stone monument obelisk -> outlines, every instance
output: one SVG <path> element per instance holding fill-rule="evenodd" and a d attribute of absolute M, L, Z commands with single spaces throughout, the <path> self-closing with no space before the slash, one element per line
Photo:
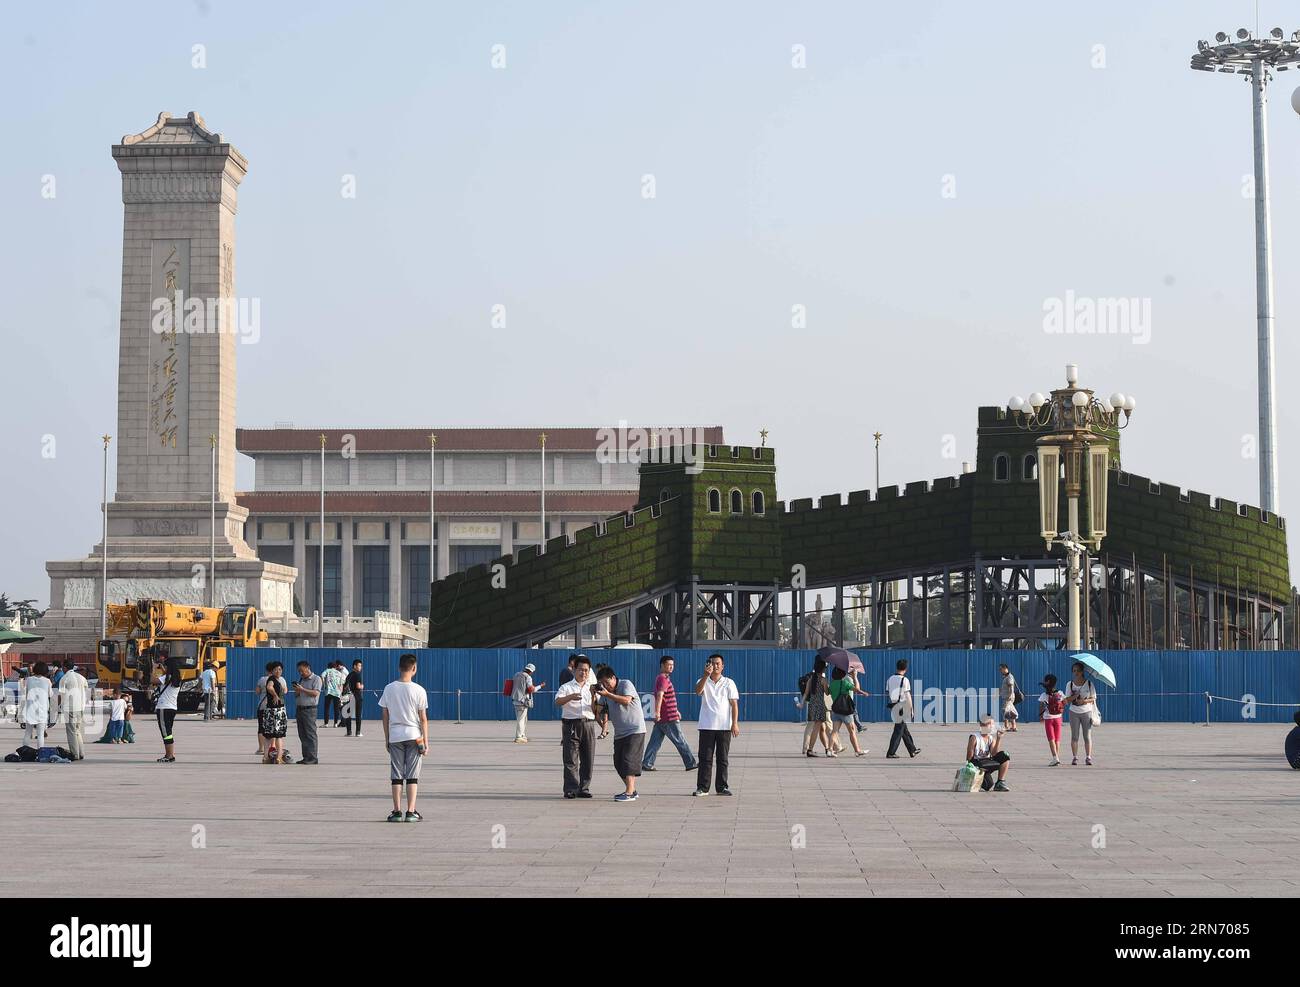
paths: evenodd
<path fill-rule="evenodd" d="M 234 282 L 236 193 L 248 167 L 244 156 L 193 112 L 182 118 L 163 114 L 144 132 L 126 136 L 111 150 L 122 176 L 124 219 L 118 385 L 116 498 L 107 505 L 108 602 L 153 598 L 197 605 L 247 603 L 270 615 L 291 612 L 295 568 L 260 561 L 244 540 L 243 527 L 249 513 L 235 503 L 235 362 L 241 335 Z M 105 599 L 101 590 L 100 545 L 84 560 L 47 562 L 51 609 L 39 623 L 44 651 L 93 651 Z M 208 593 L 213 477 L 211 436 L 215 436 L 215 592 Z"/>

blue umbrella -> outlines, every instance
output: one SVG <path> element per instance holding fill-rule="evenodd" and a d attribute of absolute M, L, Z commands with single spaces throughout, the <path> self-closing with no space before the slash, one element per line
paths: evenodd
<path fill-rule="evenodd" d="M 1073 656 L 1073 660 L 1081 663 L 1092 672 L 1095 678 L 1112 688 L 1116 688 L 1116 679 L 1113 671 L 1107 663 L 1091 653 L 1078 653 Z"/>

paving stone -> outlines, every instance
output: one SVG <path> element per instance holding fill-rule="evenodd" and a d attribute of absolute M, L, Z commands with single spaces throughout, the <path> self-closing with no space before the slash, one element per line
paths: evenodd
<path fill-rule="evenodd" d="M 792 724 L 750 724 L 732 748 L 733 797 L 690 798 L 691 779 L 663 770 L 639 779 L 640 800 L 621 806 L 608 797 L 619 788 L 607 758 L 597 758 L 592 800 L 562 800 L 555 724 L 534 724 L 540 744 L 511 745 L 512 723 L 434 723 L 420 790 L 421 824 L 389 824 L 388 770 L 378 726 L 359 741 L 322 731 L 320 768 L 265 767 L 250 754 L 250 724 L 180 718 L 177 727 L 179 762 L 162 766 L 147 728 L 133 747 L 88 746 L 88 761 L 72 765 L 5 766 L 5 798 L 0 801 L 0 841 L 25 850 L 0 873 L 0 891 L 8 895 L 152 895 L 162 883 L 175 895 L 497 896 L 642 896 L 863 897 L 1294 896 L 1300 893 L 1300 847 L 1294 842 L 1294 780 L 1280 752 L 1286 726 L 1107 724 L 1097 738 L 1104 757 L 1093 769 L 1046 768 L 1039 735 L 1028 732 L 1009 740 L 1014 765 L 1008 794 L 948 792 L 966 730 L 924 724 L 926 755 L 912 762 L 885 762 L 880 751 L 860 760 L 799 758 Z M 67 845 L 111 848 L 131 863 L 110 889 L 67 857 Z M 1188 750 L 1195 753 L 1194 776 L 1222 782 L 1198 789 L 1188 784 Z M 181 859 L 196 880 L 179 885 L 167 876 Z M 0 745 L 17 746 L 17 727 L 0 723 Z"/>

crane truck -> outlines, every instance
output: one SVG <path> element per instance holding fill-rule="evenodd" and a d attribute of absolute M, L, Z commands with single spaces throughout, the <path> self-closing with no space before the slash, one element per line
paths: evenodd
<path fill-rule="evenodd" d="M 137 711 L 151 712 L 150 694 L 155 660 L 180 659 L 180 682 L 179 711 L 196 711 L 202 703 L 201 676 L 208 661 L 213 663 L 219 687 L 225 685 L 228 647 L 257 647 L 267 642 L 268 634 L 257 626 L 257 608 L 241 603 L 218 608 L 199 607 L 167 601 L 142 599 L 131 603 L 107 605 L 110 636 L 98 642 L 96 667 L 103 684 L 119 688 Z"/>

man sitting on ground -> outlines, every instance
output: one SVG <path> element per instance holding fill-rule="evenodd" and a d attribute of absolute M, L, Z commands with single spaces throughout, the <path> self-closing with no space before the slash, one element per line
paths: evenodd
<path fill-rule="evenodd" d="M 1009 791 L 1009 787 L 1005 783 L 1005 778 L 1009 770 L 1010 755 L 1000 749 L 1004 731 L 994 727 L 993 718 L 989 713 L 980 717 L 978 733 L 969 734 L 966 756 L 968 761 L 985 772 L 982 790 Z M 994 771 L 997 775 L 996 785 L 994 781 Z"/>

